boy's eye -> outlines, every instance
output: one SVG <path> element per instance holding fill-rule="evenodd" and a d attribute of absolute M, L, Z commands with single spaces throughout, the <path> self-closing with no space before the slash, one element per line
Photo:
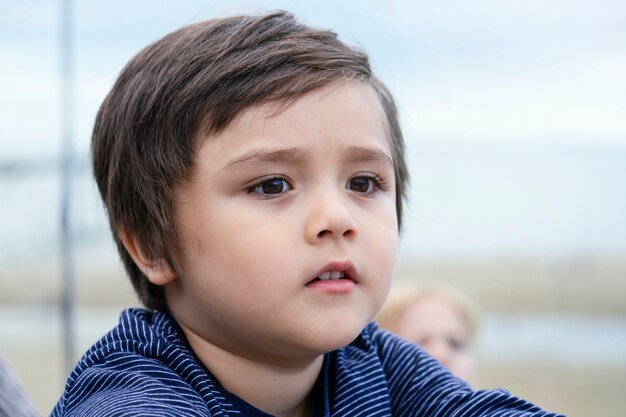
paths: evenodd
<path fill-rule="evenodd" d="M 270 179 L 264 180 L 256 184 L 249 188 L 248 192 L 257 194 L 265 196 L 275 196 L 283 193 L 291 189 L 291 187 L 287 181 L 282 178 L 276 177 Z"/>
<path fill-rule="evenodd" d="M 368 177 L 362 176 L 360 177 L 356 177 L 349 180 L 346 185 L 346 188 L 352 191 L 363 194 L 370 194 L 381 188 L 380 185 L 380 181 L 372 177 Z"/>

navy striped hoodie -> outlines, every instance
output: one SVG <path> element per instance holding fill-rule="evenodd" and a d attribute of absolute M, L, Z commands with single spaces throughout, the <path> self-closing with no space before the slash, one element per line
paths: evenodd
<path fill-rule="evenodd" d="M 87 351 L 69 377 L 63 394 L 50 417 L 122 417 L 190 417 L 267 415 L 225 391 L 191 351 L 179 327 L 172 318 L 162 312 L 151 312 L 141 309 L 129 309 L 122 313 L 118 325 Z M 377 416 L 472 417 L 556 417 L 560 415 L 543 411 L 537 407 L 502 390 L 473 391 L 468 385 L 456 378 L 437 362 L 418 347 L 378 328 L 371 322 L 356 340 L 346 347 L 326 355 L 320 395 L 315 414 L 336 417 Z"/>

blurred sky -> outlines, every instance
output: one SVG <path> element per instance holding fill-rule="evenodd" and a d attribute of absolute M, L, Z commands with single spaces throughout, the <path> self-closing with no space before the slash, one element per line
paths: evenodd
<path fill-rule="evenodd" d="M 579 256 L 626 256 L 626 4 L 623 0 L 429 1 L 218 1 L 94 0 L 74 2 L 75 34 L 74 146 L 77 158 L 86 158 L 94 114 L 125 62 L 142 47 L 182 25 L 214 16 L 286 8 L 313 25 L 335 29 L 344 41 L 364 48 L 370 55 L 374 69 L 396 95 L 407 140 L 413 183 L 402 252 L 405 257 Z M 0 0 L 0 162 L 23 161 L 56 161 L 60 152 L 60 1 Z M 16 231 L 0 239 L 5 254 L 15 242 L 15 232 L 28 240 L 42 236 L 29 226 L 28 202 L 5 200 L 0 206 L 0 229 Z"/>

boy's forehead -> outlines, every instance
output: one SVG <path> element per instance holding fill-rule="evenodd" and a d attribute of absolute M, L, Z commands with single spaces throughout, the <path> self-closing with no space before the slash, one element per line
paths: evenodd
<path fill-rule="evenodd" d="M 269 134 L 276 125 L 289 125 L 294 130 L 306 128 L 303 124 L 302 120 L 312 121 L 306 125 L 311 126 L 317 124 L 320 130 L 331 125 L 341 126 L 345 118 L 349 117 L 358 122 L 351 125 L 356 129 L 364 129 L 370 124 L 379 124 L 383 128 L 388 147 L 392 147 L 387 117 L 377 91 L 369 82 L 357 80 L 339 80 L 311 90 L 302 95 L 266 101 L 243 108 L 228 125 L 215 134 L 204 134 L 197 146 L 201 148 L 204 141 L 213 141 L 218 140 L 222 137 L 228 137 L 223 146 L 227 148 L 237 147 L 238 141 L 233 133 L 239 131 L 248 131 L 255 127 L 263 134 Z M 311 112 L 311 108 L 322 109 L 322 112 Z M 332 94 L 341 89 L 342 94 Z"/>
<path fill-rule="evenodd" d="M 275 117 L 288 110 L 295 105 L 304 101 L 322 101 L 331 104 L 337 100 L 339 96 L 331 94 L 343 87 L 347 87 L 354 91 L 360 91 L 359 97 L 352 96 L 352 98 L 361 101 L 366 100 L 374 105 L 382 108 L 382 104 L 374 87 L 367 80 L 360 80 L 340 79 L 328 83 L 315 88 L 310 89 L 302 94 L 287 97 L 269 98 L 260 102 L 246 107 L 241 110 L 235 120 L 241 120 L 243 113 L 248 113 L 248 118 L 254 117 L 269 118 Z"/>

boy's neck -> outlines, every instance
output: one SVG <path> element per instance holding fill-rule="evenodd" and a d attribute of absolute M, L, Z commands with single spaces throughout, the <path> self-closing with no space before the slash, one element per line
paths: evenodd
<path fill-rule="evenodd" d="M 311 406 L 310 401 L 310 395 L 322 368 L 323 360 L 323 354 L 313 359 L 284 366 L 279 366 L 245 358 L 224 349 L 204 339 L 180 322 L 182 328 L 192 349 L 206 368 L 210 370 L 224 388 L 260 410 L 277 417 L 308 417 Z"/>

